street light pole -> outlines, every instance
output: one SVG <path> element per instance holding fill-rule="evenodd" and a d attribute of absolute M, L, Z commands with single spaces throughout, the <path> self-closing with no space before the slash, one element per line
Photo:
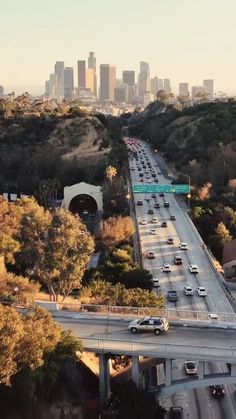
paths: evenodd
<path fill-rule="evenodd" d="M 181 175 L 187 178 L 188 179 L 189 191 L 187 195 L 188 203 L 188 207 L 190 207 L 191 191 L 191 177 L 188 175 L 181 172 L 177 172 L 176 175 Z"/>

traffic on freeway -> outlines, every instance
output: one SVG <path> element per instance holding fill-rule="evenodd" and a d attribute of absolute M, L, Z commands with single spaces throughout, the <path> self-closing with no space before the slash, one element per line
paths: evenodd
<path fill-rule="evenodd" d="M 135 206 L 143 267 L 151 272 L 157 284 L 153 289 L 154 293 L 162 292 L 166 297 L 167 308 L 185 309 L 201 311 L 206 311 L 210 313 L 233 312 L 232 307 L 219 282 L 211 261 L 206 253 L 205 246 L 188 216 L 187 211 L 180 206 L 175 194 L 163 192 L 157 193 L 152 192 L 148 193 L 134 193 L 133 197 Z M 171 185 L 170 180 L 165 177 L 161 168 L 163 162 L 161 156 L 152 152 L 147 144 L 137 139 L 126 138 L 125 140 L 128 150 L 130 173 L 130 178 L 133 190 L 135 185 Z M 209 417 L 215 419 L 226 417 L 236 418 L 236 411 L 235 386 L 226 386 L 224 397 L 220 403 L 215 403 L 213 393 L 209 393 L 209 389 L 203 389 L 177 395 L 173 402 L 175 403 L 179 396 L 183 398 L 185 417 L 197 419 Z M 184 362 L 175 359 L 174 366 L 174 373 L 181 377 Z M 225 368 L 225 364 L 217 363 L 209 363 L 208 367 L 213 371 L 220 368 Z M 227 403 L 221 403 L 227 399 Z M 205 415 L 208 409 L 209 414 Z"/>

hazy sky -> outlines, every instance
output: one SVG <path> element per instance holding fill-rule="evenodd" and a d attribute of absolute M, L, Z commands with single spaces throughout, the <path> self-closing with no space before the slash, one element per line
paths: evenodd
<path fill-rule="evenodd" d="M 123 69 L 138 69 L 140 60 L 149 61 L 151 70 L 151 76 L 166 77 L 171 79 L 172 86 L 176 89 L 178 82 L 187 81 L 191 84 L 201 84 L 204 78 L 213 78 L 215 82 L 215 90 L 230 93 L 236 92 L 236 60 L 235 56 L 236 42 L 236 0 L 66 0 L 0 0 L 0 83 L 8 90 L 19 89 L 42 93 L 44 89 L 44 82 L 53 71 L 55 60 L 64 60 L 67 66 L 76 67 L 77 59 L 87 59 L 88 51 L 95 51 L 98 64 L 103 63 L 117 64 L 118 77 Z"/>

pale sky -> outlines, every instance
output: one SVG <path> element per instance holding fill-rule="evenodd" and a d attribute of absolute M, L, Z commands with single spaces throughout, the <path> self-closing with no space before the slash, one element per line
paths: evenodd
<path fill-rule="evenodd" d="M 55 60 L 63 60 L 67 66 L 72 66 L 76 71 L 76 60 L 87 59 L 89 51 L 94 51 L 97 58 L 97 64 L 109 63 L 117 66 L 117 76 L 120 77 L 123 69 L 133 69 L 137 71 L 141 60 L 149 62 L 152 77 L 156 75 L 161 78 L 170 78 L 172 87 L 176 90 L 179 82 L 188 82 L 192 85 L 201 84 L 203 79 L 211 78 L 215 79 L 215 92 L 222 91 L 232 94 L 236 92 L 236 59 L 235 55 L 236 43 L 236 0 L 90 0 L 0 0 L 0 85 L 4 85 L 6 91 L 14 90 L 19 92 L 27 90 L 33 93 L 44 93 L 44 82 L 54 70 Z"/>

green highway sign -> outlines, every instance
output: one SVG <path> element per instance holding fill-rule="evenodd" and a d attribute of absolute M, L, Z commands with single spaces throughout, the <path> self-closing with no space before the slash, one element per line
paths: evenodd
<path fill-rule="evenodd" d="M 160 192 L 168 193 L 185 194 L 189 194 L 190 192 L 190 185 L 188 184 L 181 184 L 169 185 L 149 184 L 135 184 L 137 185 L 133 185 L 133 193 L 162 193 Z"/>

